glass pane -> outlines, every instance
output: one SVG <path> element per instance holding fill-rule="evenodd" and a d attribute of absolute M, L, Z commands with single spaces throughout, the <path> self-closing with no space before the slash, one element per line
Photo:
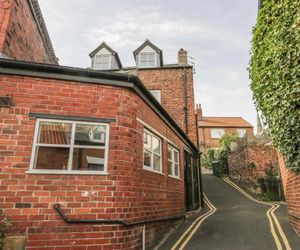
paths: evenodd
<path fill-rule="evenodd" d="M 154 155 L 153 156 L 153 169 L 157 171 L 160 171 L 161 170 L 160 163 L 160 156 Z"/>
<path fill-rule="evenodd" d="M 151 167 L 151 153 L 146 150 L 144 150 L 144 165 L 150 167 Z"/>
<path fill-rule="evenodd" d="M 65 170 L 67 169 L 69 153 L 69 149 L 67 148 L 44 147 L 37 147 L 36 150 L 36 156 L 35 169 Z"/>
<path fill-rule="evenodd" d="M 174 174 L 175 176 L 179 176 L 179 165 L 175 163 L 174 166 Z"/>
<path fill-rule="evenodd" d="M 151 150 L 151 145 L 152 145 L 151 141 L 151 137 L 148 133 L 144 132 L 144 149 L 145 149 Z"/>
<path fill-rule="evenodd" d="M 170 147 L 168 147 L 168 159 L 171 160 L 172 160 L 172 148 Z"/>
<path fill-rule="evenodd" d="M 175 150 L 174 151 L 174 162 L 178 163 L 179 161 L 179 152 Z"/>
<path fill-rule="evenodd" d="M 153 152 L 157 154 L 160 154 L 160 140 L 157 138 L 153 136 L 152 139 L 153 137 Z"/>
<path fill-rule="evenodd" d="M 38 139 L 38 143 L 49 144 L 70 144 L 71 138 L 71 136 L 72 124 L 68 123 L 52 122 L 40 122 L 39 129 Z"/>
<path fill-rule="evenodd" d="M 100 125 L 99 125 L 78 124 L 76 126 L 75 140 L 74 144 L 77 145 L 89 145 L 94 146 L 105 145 L 106 131 L 106 126 Z"/>
<path fill-rule="evenodd" d="M 169 175 L 173 175 L 173 173 L 172 162 L 168 161 L 168 170 L 169 168 L 168 173 Z"/>
<path fill-rule="evenodd" d="M 103 149 L 80 148 L 79 148 L 74 148 L 72 170 L 82 170 L 89 171 L 87 170 L 98 171 L 104 171 L 104 166 L 105 150 Z"/>

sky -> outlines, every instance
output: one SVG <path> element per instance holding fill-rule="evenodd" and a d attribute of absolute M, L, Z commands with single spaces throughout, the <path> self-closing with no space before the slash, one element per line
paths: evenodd
<path fill-rule="evenodd" d="M 258 0 L 160 0 L 128 0 L 124 1 L 118 0 L 101 1 L 97 0 L 38 0 L 60 65 L 86 68 L 90 66 L 91 61 L 88 55 L 92 51 L 104 41 L 113 49 L 118 52 L 123 66 L 131 66 L 135 65 L 132 52 L 147 39 L 163 50 L 164 63 L 177 63 L 177 51 L 182 48 L 188 51 L 188 56 L 192 57 L 195 64 L 194 84 L 195 92 L 195 103 L 201 103 L 204 116 L 241 116 L 255 126 L 256 122 L 256 112 L 253 104 L 249 76 L 247 69 L 250 57 L 252 27 L 256 21 Z"/>

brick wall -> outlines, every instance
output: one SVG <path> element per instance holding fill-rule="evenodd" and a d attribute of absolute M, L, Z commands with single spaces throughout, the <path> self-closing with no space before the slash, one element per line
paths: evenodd
<path fill-rule="evenodd" d="M 177 68 L 139 69 L 138 72 L 138 76 L 143 82 L 149 90 L 161 90 L 161 103 L 166 109 L 174 119 L 181 127 L 186 132 L 185 115 L 185 90 L 184 86 L 185 78 L 186 73 L 187 99 L 187 110 L 188 116 L 187 120 L 188 126 L 187 133 L 192 141 L 196 143 L 195 107 L 194 97 L 193 74 L 191 67 L 175 67 Z"/>
<path fill-rule="evenodd" d="M 211 138 L 211 129 L 213 129 L 214 128 L 203 127 L 199 127 L 199 138 L 202 152 L 209 148 L 215 148 L 219 147 L 219 139 Z M 233 128 L 227 127 L 229 128 L 224 128 L 225 132 L 225 134 L 230 134 L 237 133 L 237 127 Z M 247 136 L 253 137 L 253 128 L 245 128 L 247 132 Z M 240 128 L 243 129 L 243 127 Z"/>
<path fill-rule="evenodd" d="M 286 200 L 288 209 L 289 217 L 292 224 L 297 233 L 300 235 L 300 174 L 288 170 L 285 165 L 283 157 L 278 152 L 278 156 L 280 169 L 285 195 Z"/>
<path fill-rule="evenodd" d="M 53 204 L 57 203 L 61 204 L 63 211 L 71 218 L 100 219 L 122 219 L 130 222 L 135 221 L 181 215 L 185 213 L 184 198 L 184 184 L 183 179 L 175 179 L 168 176 L 167 151 L 167 141 L 163 139 L 163 174 L 158 174 L 142 169 L 143 161 L 143 125 L 137 121 L 137 116 L 147 123 L 164 136 L 178 145 L 180 152 L 180 177 L 184 176 L 183 167 L 183 142 L 142 99 L 132 91 L 125 88 L 92 84 L 26 77 L 0 75 L 0 95 L 12 95 L 13 107 L 9 108 L 0 108 L 0 207 L 4 208 L 6 213 L 13 221 L 8 233 L 27 235 L 27 249 L 141 249 L 142 225 L 127 227 L 121 225 L 93 224 L 68 224 L 53 210 Z M 29 112 L 104 118 L 115 118 L 117 122 L 110 123 L 110 133 L 108 167 L 109 175 L 85 175 L 33 174 L 27 173 L 29 165 L 35 123 L 37 119 L 28 116 Z M 161 231 L 162 224 L 146 225 L 146 237 L 149 244 L 155 239 L 157 227 Z"/>
<path fill-rule="evenodd" d="M 248 145 L 244 147 L 239 147 L 237 150 L 230 153 L 228 158 L 230 177 L 240 182 L 246 186 L 250 188 L 254 188 L 254 190 L 259 192 L 257 180 L 260 176 L 264 176 L 266 171 L 271 165 L 277 168 L 278 164 L 277 153 L 272 146 L 256 145 Z M 249 167 L 249 163 L 254 163 L 255 167 L 253 168 Z"/>
<path fill-rule="evenodd" d="M 4 54 L 13 59 L 36 62 L 45 63 L 51 63 L 51 60 L 48 54 L 43 40 L 30 8 L 27 0 L 10 0 L 6 1 L 1 1 L 0 4 L 0 52 Z"/>

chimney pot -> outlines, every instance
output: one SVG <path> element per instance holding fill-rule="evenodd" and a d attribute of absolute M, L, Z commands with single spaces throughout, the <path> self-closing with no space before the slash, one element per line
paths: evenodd
<path fill-rule="evenodd" d="M 182 48 L 178 51 L 178 64 L 180 65 L 184 65 L 188 64 L 187 59 L 187 51 Z"/>
<path fill-rule="evenodd" d="M 202 120 L 203 118 L 203 116 L 201 104 L 196 104 L 196 111 L 198 119 L 198 120 Z"/>

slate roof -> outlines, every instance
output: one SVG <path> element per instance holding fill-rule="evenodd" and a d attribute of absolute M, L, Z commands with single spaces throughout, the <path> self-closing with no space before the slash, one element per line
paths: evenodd
<path fill-rule="evenodd" d="M 198 125 L 200 127 L 217 127 L 221 128 L 225 127 L 244 128 L 251 128 L 254 126 L 241 117 L 203 117 L 203 119 L 199 120 Z"/>

